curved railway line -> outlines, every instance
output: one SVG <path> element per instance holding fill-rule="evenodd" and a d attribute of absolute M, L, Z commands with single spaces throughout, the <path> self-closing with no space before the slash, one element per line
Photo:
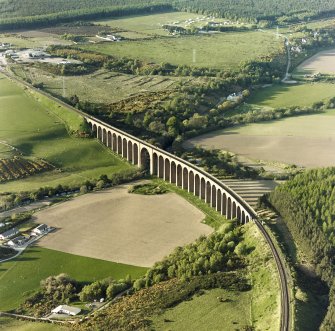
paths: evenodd
<path fill-rule="evenodd" d="M 283 263 L 281 258 L 271 238 L 260 221 L 256 219 L 255 222 L 261 232 L 269 245 L 275 260 L 277 267 L 279 275 L 281 290 L 281 312 L 280 331 L 290 331 L 290 301 L 288 283 L 287 277 L 286 270 Z"/>
<path fill-rule="evenodd" d="M 286 270 L 284 266 L 283 262 L 271 238 L 262 224 L 257 218 L 254 218 L 254 221 L 266 240 L 269 245 L 277 266 L 279 276 L 281 291 L 281 312 L 280 331 L 290 331 L 290 300 L 288 284 Z M 78 113 L 86 118 L 90 118 L 95 120 L 96 122 L 105 124 L 108 128 L 109 125 L 104 123 L 100 120 L 86 114 L 73 107 L 70 106 L 45 92 L 35 88 L 26 82 L 20 80 L 13 76 L 7 72 L 3 72 L 7 77 L 16 81 L 41 94 L 42 94 L 58 103 L 67 108 Z M 214 177 L 208 174 L 209 177 L 212 178 L 214 182 L 220 183 L 222 187 L 226 187 L 228 192 L 229 192 L 238 199 L 242 200 L 245 207 L 251 213 L 249 214 L 257 215 L 256 211 L 250 206 L 248 202 L 237 194 L 229 185 L 225 184 Z M 186 163 L 188 161 L 181 160 Z M 200 168 L 199 171 L 204 172 Z M 148 146 L 150 144 L 144 143 Z M 194 164 L 190 166 L 195 167 Z M 126 132 L 125 135 L 129 136 Z M 122 131 L 115 128 L 118 131 Z M 135 136 L 134 138 L 138 140 Z"/>

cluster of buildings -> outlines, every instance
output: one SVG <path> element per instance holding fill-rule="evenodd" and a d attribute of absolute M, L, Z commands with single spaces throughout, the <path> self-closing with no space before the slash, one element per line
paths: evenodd
<path fill-rule="evenodd" d="M 19 236 L 20 232 L 17 227 L 14 227 L 0 234 L 0 240 L 6 241 L 7 239 L 6 245 L 13 247 L 21 247 L 28 243 L 31 238 L 33 237 L 37 237 L 44 234 L 48 233 L 51 229 L 45 224 L 40 224 L 31 231 L 30 235 L 20 235 Z"/>

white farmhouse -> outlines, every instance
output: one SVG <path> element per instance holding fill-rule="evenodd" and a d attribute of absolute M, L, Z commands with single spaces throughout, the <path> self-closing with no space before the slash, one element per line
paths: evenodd
<path fill-rule="evenodd" d="M 36 235 L 40 235 L 43 234 L 48 231 L 49 228 L 48 227 L 46 224 L 41 224 L 39 225 L 35 228 L 32 230 L 32 234 Z"/>
<path fill-rule="evenodd" d="M 28 239 L 24 236 L 21 236 L 14 238 L 7 242 L 8 245 L 13 247 L 20 246 L 24 245 L 27 241 Z"/>
<path fill-rule="evenodd" d="M 79 308 L 66 305 L 61 305 L 52 310 L 52 313 L 59 314 L 65 314 L 70 316 L 74 316 L 80 313 L 81 311 L 81 309 Z"/>

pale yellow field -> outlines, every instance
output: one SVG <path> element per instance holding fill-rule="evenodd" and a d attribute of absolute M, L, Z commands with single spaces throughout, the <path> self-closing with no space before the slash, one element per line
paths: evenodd
<path fill-rule="evenodd" d="M 164 195 L 148 196 L 128 193 L 126 185 L 109 190 L 81 196 L 71 201 L 60 204 L 44 210 L 36 214 L 38 223 L 44 223 L 57 228 L 54 232 L 49 234 L 41 240 L 39 244 L 44 247 L 83 256 L 140 266 L 150 266 L 167 255 L 176 247 L 192 242 L 202 234 L 206 235 L 212 232 L 212 228 L 200 222 L 205 218 L 204 214 L 181 197 L 173 193 L 169 193 Z"/>
<path fill-rule="evenodd" d="M 335 111 L 333 110 L 323 114 L 293 117 L 277 121 L 271 122 L 257 123 L 239 127 L 218 131 L 200 136 L 189 140 L 185 146 L 192 146 L 200 145 L 207 148 L 211 148 L 220 149 L 233 152 L 239 155 L 250 159 L 268 161 L 274 161 L 287 164 L 294 164 L 306 167 L 314 167 L 335 166 L 335 155 L 334 151 L 335 147 Z"/>
<path fill-rule="evenodd" d="M 298 72 L 319 73 L 331 74 L 335 74 L 335 49 L 330 50 L 322 51 L 321 51 L 305 61 L 298 66 L 297 69 Z"/>

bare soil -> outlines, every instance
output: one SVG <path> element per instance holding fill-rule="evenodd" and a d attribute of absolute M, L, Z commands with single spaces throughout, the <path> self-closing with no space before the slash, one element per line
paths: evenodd
<path fill-rule="evenodd" d="M 252 124 L 226 130 L 222 130 L 207 134 L 188 140 L 185 144 L 186 147 L 201 145 L 206 148 L 212 148 L 226 150 L 248 159 L 259 160 L 270 162 L 274 161 L 286 164 L 293 164 L 304 167 L 323 167 L 335 165 L 335 133 L 334 129 L 335 121 L 334 111 L 333 110 L 323 114 L 294 117 L 272 122 Z"/>
<path fill-rule="evenodd" d="M 297 70 L 300 71 L 306 71 L 312 73 L 318 73 L 335 74 L 335 49 L 330 50 L 322 51 L 321 51 L 305 61 L 301 64 L 298 66 Z"/>
<path fill-rule="evenodd" d="M 202 212 L 181 197 L 174 193 L 152 196 L 147 196 L 128 193 L 128 186 L 125 185 L 105 191 L 84 195 L 70 201 L 48 208 L 36 214 L 36 222 L 47 224 L 57 229 L 43 238 L 38 244 L 44 247 L 79 255 L 138 266 L 149 267 L 167 255 L 176 247 L 192 242 L 201 235 L 207 235 L 213 231 L 210 227 L 201 223 L 205 216 Z"/>

